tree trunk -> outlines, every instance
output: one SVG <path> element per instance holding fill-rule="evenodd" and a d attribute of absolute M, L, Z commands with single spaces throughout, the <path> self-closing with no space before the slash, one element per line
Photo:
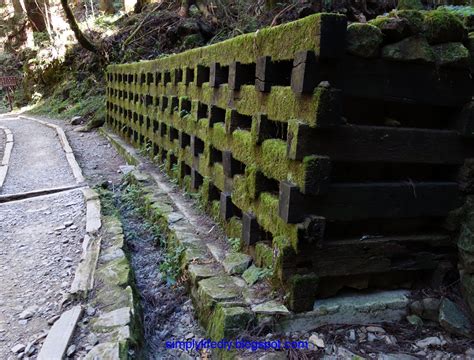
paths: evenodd
<path fill-rule="evenodd" d="M 113 4 L 113 0 L 99 0 L 99 10 L 102 11 L 107 14 L 113 14 L 116 12 L 114 7 Z"/>
<path fill-rule="evenodd" d="M 23 6 L 20 0 L 12 0 L 12 4 L 14 9 L 14 14 L 17 15 L 23 14 L 25 11 Z"/>
<path fill-rule="evenodd" d="M 83 33 L 80 29 L 77 23 L 73 13 L 71 9 L 68 4 L 67 0 L 61 0 L 61 4 L 65 13 L 66 17 L 71 29 L 74 33 L 76 38 L 81 46 L 90 51 L 97 54 L 98 52 L 96 47 Z"/>
<path fill-rule="evenodd" d="M 31 24 L 32 28 L 34 32 L 44 32 L 47 30 L 47 26 L 45 18 L 46 14 L 45 15 L 44 9 L 48 7 L 44 0 L 24 0 L 24 4 L 27 16 Z"/>
<path fill-rule="evenodd" d="M 188 16 L 189 18 L 189 14 L 190 0 L 182 0 L 181 2 L 181 6 L 179 12 L 179 16 L 187 18 Z"/>

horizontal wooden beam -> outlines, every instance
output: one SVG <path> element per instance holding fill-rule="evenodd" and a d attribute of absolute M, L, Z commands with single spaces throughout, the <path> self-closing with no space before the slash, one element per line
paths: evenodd
<path fill-rule="evenodd" d="M 304 249 L 304 258 L 310 259 L 313 266 L 311 270 L 320 277 L 333 276 L 350 276 L 375 273 L 384 273 L 402 271 L 408 271 L 431 270 L 436 269 L 441 260 L 455 259 L 456 249 L 451 237 L 446 234 L 419 235 L 388 237 L 366 240 L 357 239 L 325 242 L 321 247 L 310 249 Z"/>
<path fill-rule="evenodd" d="M 310 196 L 301 194 L 295 187 L 288 183 L 282 182 L 280 186 L 279 201 L 279 215 L 286 223 L 297 223 L 303 221 L 307 215 L 312 214 L 324 217 L 328 220 L 349 221 L 368 219 L 430 217 L 441 217 L 446 216 L 448 212 L 460 206 L 461 202 L 458 184 L 454 182 L 420 182 L 416 183 L 404 182 L 376 183 L 343 183 L 331 184 L 326 194 L 319 196 Z"/>
<path fill-rule="evenodd" d="M 438 68 L 434 65 L 389 61 L 381 59 L 364 59 L 353 56 L 347 56 L 340 62 L 338 71 L 331 77 L 338 87 L 347 95 L 364 98 L 380 99 L 390 101 L 413 103 L 421 103 L 439 106 L 462 106 L 471 99 L 471 82 L 469 69 L 455 68 Z"/>
<path fill-rule="evenodd" d="M 425 163 L 432 164 L 462 164 L 465 158 L 474 157 L 474 144 L 465 139 L 456 131 L 410 128 L 400 128 L 346 125 L 331 129 L 314 129 L 302 123 L 289 126 L 288 147 L 288 157 L 292 159 L 301 160 L 307 155 L 314 154 L 328 156 L 334 161 L 369 162 Z"/>

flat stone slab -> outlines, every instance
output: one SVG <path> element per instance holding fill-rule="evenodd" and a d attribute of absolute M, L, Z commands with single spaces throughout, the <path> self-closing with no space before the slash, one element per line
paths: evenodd
<path fill-rule="evenodd" d="M 309 312 L 291 315 L 284 318 L 277 324 L 278 330 L 282 332 L 303 331 L 314 329 L 327 324 L 370 324 L 386 322 L 396 322 L 406 317 L 408 313 L 409 296 L 409 291 L 403 290 L 396 290 L 394 291 L 382 291 L 365 294 L 354 293 L 327 299 L 317 300 L 314 305 L 314 310 Z"/>
<path fill-rule="evenodd" d="M 105 250 L 101 252 L 100 257 L 101 262 L 107 262 L 115 260 L 121 258 L 125 257 L 125 254 L 121 248 L 112 246 Z"/>
<path fill-rule="evenodd" d="M 249 255 L 241 253 L 229 253 L 225 258 L 222 263 L 226 272 L 231 275 L 238 274 L 242 274 L 249 266 L 252 260 L 252 259 Z"/>
<path fill-rule="evenodd" d="M 222 263 L 226 256 L 226 254 L 224 250 L 217 246 L 213 244 L 206 244 L 214 259 L 220 263 Z"/>
<path fill-rule="evenodd" d="M 100 200 L 96 199 L 92 200 L 88 200 L 87 202 L 86 223 L 86 232 L 89 233 L 93 233 L 97 232 L 100 228 L 101 226 L 101 222 L 100 213 L 101 209 Z"/>
<path fill-rule="evenodd" d="M 78 305 L 63 313 L 59 319 L 54 324 L 49 332 L 38 356 L 37 360 L 62 360 L 77 323 L 82 313 L 82 307 Z"/>
<path fill-rule="evenodd" d="M 70 292 L 71 294 L 84 295 L 93 288 L 95 271 L 100 251 L 101 238 L 97 236 L 91 236 L 85 235 L 83 243 L 83 251 L 80 262 L 76 270 L 74 279 L 71 285 Z"/>
<path fill-rule="evenodd" d="M 121 360 L 120 353 L 120 347 L 118 342 L 108 342 L 101 344 L 97 345 L 91 349 L 84 359 L 85 360 L 94 360 L 98 359 L 103 360 Z"/>
<path fill-rule="evenodd" d="M 130 265 L 124 253 L 123 256 L 110 261 L 104 265 L 99 267 L 97 271 L 97 276 L 100 280 L 109 285 L 124 286 L 128 284 L 131 277 L 131 272 Z"/>
<path fill-rule="evenodd" d="M 94 200 L 99 199 L 99 194 L 95 191 L 90 188 L 85 188 L 81 190 L 85 199 L 85 201 Z"/>
<path fill-rule="evenodd" d="M 242 283 L 243 281 L 234 277 L 230 276 L 223 275 L 205 279 L 200 281 L 198 291 L 216 302 L 229 301 L 235 300 L 241 298 L 242 291 L 243 285 Z"/>
<path fill-rule="evenodd" d="M 189 275 L 192 283 L 195 284 L 204 279 L 219 275 L 223 274 L 222 273 L 218 266 L 214 264 L 189 264 L 188 269 Z"/>
<path fill-rule="evenodd" d="M 101 333 L 101 330 L 109 331 L 109 327 L 110 328 L 129 325 L 131 321 L 131 308 L 127 307 L 123 307 L 113 311 L 102 314 L 99 318 L 93 321 L 93 328 Z"/>
<path fill-rule="evenodd" d="M 252 306 L 251 308 L 253 312 L 261 314 L 276 315 L 274 314 L 289 315 L 290 311 L 282 304 L 276 301 L 272 300 L 264 303 Z"/>

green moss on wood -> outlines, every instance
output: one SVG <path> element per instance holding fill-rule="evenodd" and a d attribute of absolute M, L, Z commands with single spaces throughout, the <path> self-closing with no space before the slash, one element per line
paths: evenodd
<path fill-rule="evenodd" d="M 270 193 L 262 192 L 258 200 L 258 204 L 256 208 L 256 214 L 258 222 L 266 231 L 270 232 L 275 236 L 284 236 L 288 239 L 295 250 L 298 250 L 298 233 L 297 226 L 293 224 L 287 224 L 279 217 L 278 212 L 279 201 L 277 196 Z"/>
<path fill-rule="evenodd" d="M 225 224 L 226 234 L 231 238 L 240 238 L 242 233 L 242 222 L 239 218 L 235 217 L 231 217 Z"/>
<path fill-rule="evenodd" d="M 251 132 L 244 130 L 236 130 L 232 133 L 233 143 L 233 156 L 238 160 L 246 164 L 250 164 L 253 163 L 254 157 L 254 149 Z"/>
<path fill-rule="evenodd" d="M 228 144 L 226 131 L 224 123 L 216 123 L 211 130 L 211 139 L 213 146 L 217 149 L 222 151 L 228 148 Z"/>
<path fill-rule="evenodd" d="M 292 59 L 295 52 L 302 50 L 313 50 L 318 52 L 320 45 L 321 24 L 336 21 L 345 21 L 345 16 L 336 14 L 319 13 L 300 20 L 269 28 L 262 29 L 257 32 L 236 37 L 217 44 L 190 50 L 182 53 L 164 57 L 156 60 L 120 65 L 110 65 L 107 71 L 137 71 L 141 69 L 145 72 L 153 72 L 165 69 L 174 69 L 185 65 L 194 67 L 198 64 L 209 65 L 213 62 L 218 62 L 222 64 L 228 64 L 235 60 L 245 63 L 252 63 L 256 57 L 267 55 L 277 60 Z M 171 87 L 172 83 L 167 85 Z"/>
<path fill-rule="evenodd" d="M 296 252 L 289 239 L 285 236 L 275 236 L 272 242 L 274 258 L 273 261 L 273 280 L 274 286 L 278 286 L 282 284 L 286 278 L 285 269 L 285 264 L 296 256 Z"/>
<path fill-rule="evenodd" d="M 223 167 L 221 163 L 215 163 L 212 168 L 212 177 L 213 183 L 220 191 L 224 191 L 225 183 L 225 177 Z"/>
<path fill-rule="evenodd" d="M 255 246 L 255 261 L 257 265 L 257 266 L 261 267 L 270 268 L 273 266 L 273 251 L 272 247 L 267 244 L 263 242 L 258 242 Z"/>
<path fill-rule="evenodd" d="M 289 309 L 296 312 L 308 311 L 313 309 L 314 301 L 315 300 L 319 283 L 319 279 L 317 275 L 313 274 L 306 274 L 302 275 L 298 274 L 291 277 L 288 282 L 288 289 L 287 304 Z"/>
<path fill-rule="evenodd" d="M 286 142 L 278 139 L 267 139 L 262 144 L 262 153 L 261 164 L 262 172 L 268 177 L 277 179 L 282 180 L 286 179 L 288 175 L 288 161 L 286 153 L 287 151 L 287 147 Z"/>

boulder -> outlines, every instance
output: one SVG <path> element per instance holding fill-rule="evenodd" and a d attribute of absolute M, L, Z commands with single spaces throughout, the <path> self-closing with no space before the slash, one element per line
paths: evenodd
<path fill-rule="evenodd" d="M 419 34 L 423 31 L 424 17 L 421 11 L 414 10 L 396 10 L 389 13 L 389 16 L 393 18 L 405 19 L 408 23 L 408 27 L 411 35 Z"/>
<path fill-rule="evenodd" d="M 472 326 L 469 319 L 461 310 L 455 303 L 445 298 L 442 302 L 440 307 L 439 316 L 439 321 L 441 326 L 446 330 L 454 334 L 463 336 L 472 337 Z"/>
<path fill-rule="evenodd" d="M 380 29 L 384 37 L 384 40 L 390 43 L 399 41 L 411 35 L 412 34 L 408 20 L 402 18 L 392 17 L 380 16 L 372 20 L 368 23 L 375 26 Z"/>
<path fill-rule="evenodd" d="M 385 46 L 382 50 L 382 56 L 384 59 L 396 61 L 407 62 L 430 63 L 435 63 L 435 56 L 432 49 L 424 37 L 417 35 L 415 35 L 396 43 Z"/>
<path fill-rule="evenodd" d="M 449 43 L 439 44 L 432 47 L 434 53 L 436 58 L 436 63 L 440 66 L 448 66 L 457 67 L 468 68 L 470 59 L 469 51 L 463 44 L 459 42 Z"/>
<path fill-rule="evenodd" d="M 71 118 L 70 123 L 72 125 L 79 125 L 83 123 L 84 122 L 84 118 L 81 116 L 75 116 Z"/>
<path fill-rule="evenodd" d="M 461 20 L 455 15 L 447 11 L 441 10 L 435 10 L 426 13 L 424 17 L 424 33 L 427 39 L 430 44 L 438 44 L 450 42 L 459 42 L 464 41 L 467 37 L 467 30 Z"/>
<path fill-rule="evenodd" d="M 373 25 L 365 23 L 353 23 L 347 27 L 347 50 L 350 54 L 366 58 L 377 57 L 379 54 L 379 49 L 383 40 L 383 36 L 381 30 L 377 27 Z"/>

